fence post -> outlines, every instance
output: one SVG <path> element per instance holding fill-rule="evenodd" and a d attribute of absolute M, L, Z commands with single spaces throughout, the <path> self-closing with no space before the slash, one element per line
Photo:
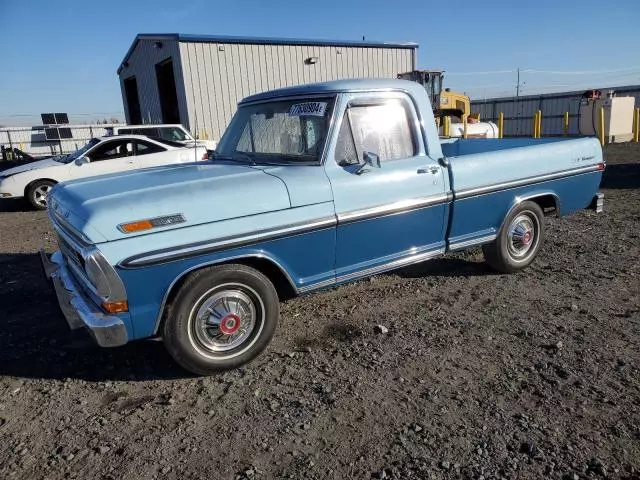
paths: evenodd
<path fill-rule="evenodd" d="M 538 124 L 537 131 L 538 137 L 536 138 L 541 138 L 542 132 L 542 111 L 540 110 L 538 110 Z"/>
<path fill-rule="evenodd" d="M 636 108 L 634 113 L 634 140 L 637 144 L 638 143 L 640 138 L 640 108 Z"/>
<path fill-rule="evenodd" d="M 466 116 L 464 117 L 463 118 L 463 138 L 466 139 L 467 139 L 468 135 L 468 121 Z"/>
<path fill-rule="evenodd" d="M 565 136 L 567 136 L 569 133 L 569 113 L 567 110 L 564 114 L 563 134 Z"/>
<path fill-rule="evenodd" d="M 11 131 L 7 130 L 7 135 L 9 143 L 10 151 L 10 156 L 6 158 L 10 159 L 8 160 L 13 160 L 14 158 L 13 146 L 10 132 Z"/>
<path fill-rule="evenodd" d="M 532 132 L 532 138 L 537 138 L 537 110 L 534 114 L 532 124 L 533 127 Z"/>
<path fill-rule="evenodd" d="M 605 107 L 601 106 L 599 112 L 599 128 L 600 130 L 599 135 L 601 146 L 605 146 L 605 137 L 604 128 L 605 124 L 604 119 L 604 108 Z"/>
<path fill-rule="evenodd" d="M 502 139 L 503 138 L 504 130 L 504 115 L 502 111 L 498 115 L 498 138 Z"/>
<path fill-rule="evenodd" d="M 445 116 L 444 118 L 443 131 L 443 136 L 448 138 L 450 135 L 450 118 L 449 116 Z"/>

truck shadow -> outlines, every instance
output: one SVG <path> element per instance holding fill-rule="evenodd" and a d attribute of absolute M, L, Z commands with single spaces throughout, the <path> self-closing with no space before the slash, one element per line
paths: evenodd
<path fill-rule="evenodd" d="M 43 277 L 38 254 L 0 254 L 0 309 L 3 313 L 0 319 L 0 375 L 24 378 L 51 379 L 71 378 L 94 382 L 109 380 L 121 380 L 134 381 L 185 378 L 192 376 L 173 362 L 160 341 L 145 341 L 135 342 L 119 348 L 105 349 L 96 346 L 87 333 L 82 330 L 70 331 L 59 308 L 51 285 Z"/>
<path fill-rule="evenodd" d="M 629 163 L 627 164 L 619 164 L 607 165 L 601 184 L 601 188 L 614 189 L 633 189 L 640 188 L 640 163 Z"/>
<path fill-rule="evenodd" d="M 0 212 L 25 212 L 36 211 L 22 198 L 12 198 L 8 199 L 0 199 Z"/>
<path fill-rule="evenodd" d="M 0 308 L 4 314 L 0 317 L 0 375 L 22 378 L 45 379 L 80 379 L 88 382 L 166 380 L 188 378 L 193 376 L 179 367 L 166 352 L 161 342 L 152 340 L 134 342 L 119 348 L 107 349 L 98 347 L 84 330 L 70 331 L 59 308 L 53 288 L 43 275 L 38 254 L 0 254 Z M 484 264 L 459 258 L 446 257 L 404 268 L 394 273 L 406 278 L 414 278 L 434 275 L 455 276 L 481 276 L 494 273 Z M 360 333 L 347 325 L 333 325 L 330 329 L 339 340 L 347 341 Z"/>

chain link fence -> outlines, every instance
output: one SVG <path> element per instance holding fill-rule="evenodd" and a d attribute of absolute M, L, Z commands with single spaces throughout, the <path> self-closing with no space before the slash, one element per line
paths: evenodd
<path fill-rule="evenodd" d="M 106 136 L 108 127 L 123 126 L 123 124 L 112 124 L 74 125 L 64 125 L 70 129 L 72 138 L 57 140 L 46 140 L 44 126 L 0 128 L 0 149 L 1 153 L 0 162 L 21 161 L 43 158 L 72 152 L 82 147 L 92 138 Z"/>

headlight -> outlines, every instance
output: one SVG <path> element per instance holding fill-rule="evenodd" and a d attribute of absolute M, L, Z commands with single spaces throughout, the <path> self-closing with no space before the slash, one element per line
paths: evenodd
<path fill-rule="evenodd" d="M 92 284 L 97 294 L 101 297 L 103 309 L 110 313 L 120 313 L 128 310 L 126 291 L 120 278 L 115 270 L 104 257 L 97 248 L 92 248 L 83 254 L 85 271 L 88 279 Z"/>

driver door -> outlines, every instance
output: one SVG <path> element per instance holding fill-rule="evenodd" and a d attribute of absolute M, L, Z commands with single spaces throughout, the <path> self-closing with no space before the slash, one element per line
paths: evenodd
<path fill-rule="evenodd" d="M 376 93 L 374 97 L 363 94 L 349 95 L 347 106 L 340 124 L 332 155 L 327 159 L 326 170 L 332 185 L 335 209 L 338 220 L 336 239 L 336 274 L 338 282 L 428 258 L 444 250 L 444 237 L 445 217 L 448 207 L 446 191 L 447 186 L 446 173 L 437 161 L 427 155 L 415 109 L 411 100 L 404 93 L 396 92 L 388 94 Z M 364 157 L 375 160 L 368 165 L 363 164 Z"/>
<path fill-rule="evenodd" d="M 125 172 L 137 168 L 137 160 L 134 154 L 134 150 L 132 140 L 126 139 L 115 139 L 102 142 L 89 151 L 85 155 L 89 161 L 88 163 L 77 162 L 72 162 L 70 168 L 70 175 L 72 179 L 82 178 L 112 173 Z"/>

